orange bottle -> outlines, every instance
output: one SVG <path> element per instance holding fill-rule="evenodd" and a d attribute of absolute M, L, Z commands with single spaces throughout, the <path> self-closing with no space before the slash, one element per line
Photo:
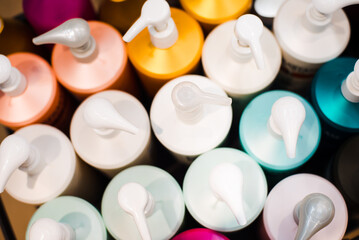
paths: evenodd
<path fill-rule="evenodd" d="M 124 36 L 124 41 L 128 42 L 128 51 L 129 57 L 137 72 L 147 93 L 150 97 L 154 96 L 160 87 L 170 80 L 179 76 L 193 72 L 197 69 L 201 54 L 204 38 L 200 25 L 191 17 L 183 11 L 175 8 L 170 8 L 168 4 L 165 0 L 153 0 L 146 1 L 142 8 L 141 16 L 128 31 Z M 141 31 L 148 26 L 148 30 Z"/>
<path fill-rule="evenodd" d="M 8 57 L 0 54 L 0 123 L 14 130 L 18 129 L 22 127 L 36 123 L 44 123 L 52 125 L 68 133 L 68 130 L 71 118 L 76 106 L 69 96 L 59 85 L 56 80 L 54 72 L 48 63 L 42 58 L 34 54 L 22 52 L 8 55 Z"/>
<path fill-rule="evenodd" d="M 33 39 L 34 44 L 58 43 L 54 47 L 52 55 L 52 65 L 59 82 L 74 95 L 81 100 L 95 93 L 109 89 L 120 89 L 139 97 L 139 90 L 127 58 L 127 51 L 121 35 L 116 29 L 108 24 L 97 21 L 91 21 L 87 22 L 79 18 L 75 18 L 67 21 L 55 28 Z"/>
<path fill-rule="evenodd" d="M 205 32 L 207 33 L 216 26 L 227 21 L 236 19 L 240 16 L 250 11 L 252 4 L 252 0 L 180 0 L 181 5 L 185 10 L 187 12 L 197 20 L 200 22 Z"/>

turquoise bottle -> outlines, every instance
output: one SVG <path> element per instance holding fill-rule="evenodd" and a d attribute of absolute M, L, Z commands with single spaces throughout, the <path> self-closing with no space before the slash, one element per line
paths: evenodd
<path fill-rule="evenodd" d="M 325 64 L 319 69 L 314 78 L 312 86 L 312 98 L 313 106 L 320 117 L 323 127 L 323 135 L 328 146 L 336 146 L 348 137 L 356 133 L 359 133 L 359 64 L 356 58 L 343 57 L 341 58 L 337 58 Z"/>
<path fill-rule="evenodd" d="M 268 173 L 277 174 L 289 174 L 309 160 L 315 152 L 319 144 L 321 136 L 321 127 L 319 119 L 313 108 L 305 99 L 298 95 L 288 91 L 276 90 L 261 94 L 251 101 L 244 111 L 240 121 L 239 134 L 241 144 L 244 150 L 262 166 Z"/>

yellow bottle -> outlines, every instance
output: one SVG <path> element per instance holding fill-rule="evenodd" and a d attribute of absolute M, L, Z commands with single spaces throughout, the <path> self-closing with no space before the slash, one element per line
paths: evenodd
<path fill-rule="evenodd" d="M 205 32 L 207 33 L 216 26 L 227 21 L 236 19 L 240 16 L 248 12 L 251 8 L 252 4 L 252 0 L 180 0 L 182 7 L 193 17 L 200 22 Z"/>
<path fill-rule="evenodd" d="M 140 14 L 141 10 L 140 8 L 146 0 L 104 0 L 100 6 L 99 11 L 99 19 L 104 22 L 106 22 L 110 24 L 116 28 L 123 34 L 127 31 Z"/>
<path fill-rule="evenodd" d="M 195 71 L 199 65 L 204 38 L 201 28 L 197 21 L 181 10 L 174 8 L 170 8 L 168 4 L 165 0 L 153 0 L 146 1 L 142 8 L 141 16 L 132 26 L 124 36 L 123 40 L 128 42 L 128 55 L 137 72 L 149 97 L 153 97 L 162 85 L 172 79 Z M 141 31 L 148 26 L 148 30 Z"/>

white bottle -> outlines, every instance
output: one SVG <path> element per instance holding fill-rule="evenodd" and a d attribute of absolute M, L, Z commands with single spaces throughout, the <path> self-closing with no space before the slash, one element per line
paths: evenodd
<path fill-rule="evenodd" d="M 158 140 L 178 159 L 186 163 L 190 163 L 195 157 L 216 147 L 225 140 L 230 128 L 232 120 L 232 115 L 231 100 L 219 86 L 205 77 L 196 75 L 185 75 L 169 82 L 160 89 L 153 100 L 150 111 L 150 118 L 153 131 Z"/>
<path fill-rule="evenodd" d="M 271 29 L 272 27 L 273 22 L 273 18 L 276 16 L 279 9 L 286 0 L 256 0 L 254 3 L 254 10 L 255 12 L 261 19 L 266 26 Z"/>
<path fill-rule="evenodd" d="M 212 80 L 219 84 L 234 100 L 234 109 L 237 109 L 235 105 L 242 105 L 242 108 L 255 96 L 268 87 L 273 81 L 277 75 L 281 64 L 281 53 L 280 48 L 273 34 L 265 27 L 257 16 L 251 14 L 247 14 L 238 18 L 238 20 L 229 21 L 220 25 L 209 34 L 204 44 L 202 55 L 202 61 L 205 74 Z"/>
<path fill-rule="evenodd" d="M 279 87 L 294 91 L 300 92 L 304 91 L 308 87 L 318 68 L 324 63 L 339 56 L 347 46 L 350 36 L 350 27 L 348 19 L 344 12 L 341 8 L 352 4 L 359 3 L 359 0 L 335 0 L 331 1 L 323 0 L 288 0 L 282 6 L 274 19 L 273 28 L 275 35 L 282 50 L 283 58 L 282 70 L 280 76 Z"/>
<path fill-rule="evenodd" d="M 132 165 L 150 163 L 151 129 L 148 114 L 140 101 L 133 96 L 125 92 L 117 90 L 108 90 L 93 95 L 88 98 L 79 106 L 74 115 L 71 123 L 70 132 L 71 140 L 78 155 L 86 162 L 92 166 L 99 169 L 109 176 L 112 177 L 124 168 Z"/>
<path fill-rule="evenodd" d="M 80 161 L 78 159 L 71 143 L 64 133 L 52 126 L 41 124 L 35 124 L 20 129 L 13 134 L 4 139 L 0 146 L 0 192 L 7 191 L 11 196 L 19 201 L 29 204 L 39 205 L 55 198 L 60 195 L 73 195 L 94 201 L 99 195 L 97 188 L 99 180 L 91 168 Z"/>

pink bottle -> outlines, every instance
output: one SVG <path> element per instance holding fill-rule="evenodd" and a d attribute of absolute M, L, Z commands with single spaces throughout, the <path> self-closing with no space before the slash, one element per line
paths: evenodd
<path fill-rule="evenodd" d="M 338 240 L 343 238 L 347 227 L 348 219 L 348 213 L 346 204 L 342 196 L 335 186 L 327 180 L 319 176 L 311 174 L 297 174 L 286 178 L 280 182 L 272 189 L 267 198 L 263 212 L 263 222 L 261 234 L 261 239 L 280 240 Z"/>
<path fill-rule="evenodd" d="M 51 62 L 59 82 L 74 95 L 81 100 L 93 94 L 104 90 L 113 89 L 119 89 L 130 93 L 138 97 L 139 94 L 135 79 L 128 60 L 126 47 L 121 35 L 116 29 L 109 24 L 97 21 L 91 21 L 87 22 L 79 18 L 75 18 L 67 21 L 53 29 L 33 39 L 34 44 L 38 45 L 42 44 L 57 43 L 53 49 Z"/>
<path fill-rule="evenodd" d="M 229 240 L 228 238 L 221 234 L 215 231 L 209 229 L 203 228 L 198 228 L 194 229 L 188 230 L 179 234 L 172 239 L 173 240 Z"/>

